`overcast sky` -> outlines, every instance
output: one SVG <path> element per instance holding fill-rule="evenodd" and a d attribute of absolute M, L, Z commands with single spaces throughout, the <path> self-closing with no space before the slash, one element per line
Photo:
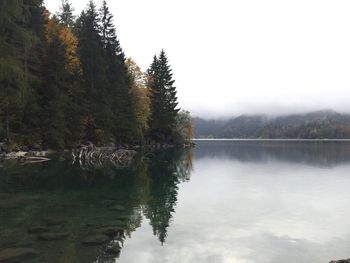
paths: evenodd
<path fill-rule="evenodd" d="M 244 113 L 260 113 L 277 114 L 327 109 L 350 112 L 350 0 L 194 0 L 108 0 L 110 8 L 115 17 L 115 22 L 121 42 L 127 56 L 131 57 L 145 70 L 150 64 L 154 54 L 164 48 L 168 54 L 176 82 L 181 107 L 191 111 L 193 115 L 207 117 L 236 115 Z M 46 0 L 46 5 L 51 12 L 57 12 L 60 0 Z M 86 7 L 88 0 L 72 1 L 77 13 Z M 95 2 L 100 5 L 101 0 Z"/>

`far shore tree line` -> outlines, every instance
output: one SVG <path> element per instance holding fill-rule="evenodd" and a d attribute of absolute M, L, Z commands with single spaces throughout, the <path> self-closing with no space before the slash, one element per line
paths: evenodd
<path fill-rule="evenodd" d="M 0 140 L 19 145 L 58 149 L 73 147 L 85 142 L 91 142 L 95 144 L 120 143 L 142 143 L 155 142 L 176 144 L 188 141 L 192 135 L 191 117 L 187 111 L 179 110 L 174 80 L 167 56 L 164 50 L 155 56 L 147 72 L 143 72 L 131 58 L 127 58 L 120 44 L 114 22 L 106 1 L 98 9 L 92 0 L 77 18 L 73 14 L 74 9 L 68 0 L 62 0 L 60 11 L 54 15 L 50 14 L 43 4 L 43 0 L 15 0 L 11 1 L 0 1 Z"/>

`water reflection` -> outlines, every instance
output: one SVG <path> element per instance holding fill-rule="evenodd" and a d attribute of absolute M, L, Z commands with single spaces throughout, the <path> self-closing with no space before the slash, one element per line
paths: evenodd
<path fill-rule="evenodd" d="M 197 141 L 198 146 L 195 150 L 195 158 L 199 159 L 203 158 L 232 159 L 238 160 L 242 162 L 265 162 L 269 160 L 283 161 L 288 162 L 302 163 L 310 165 L 323 166 L 333 166 L 344 163 L 350 163 L 350 141 L 277 141 L 229 140 L 207 141 Z"/>
<path fill-rule="evenodd" d="M 182 182 L 189 180 L 192 167 L 192 158 L 191 151 L 177 150 L 173 149 L 144 156 L 137 156 L 129 168 L 106 166 L 102 169 L 81 169 L 79 164 L 71 165 L 71 161 L 60 158 L 51 162 L 33 165 L 20 165 L 14 162 L 2 163 L 0 171 L 0 262 L 7 260 L 8 254 L 12 254 L 14 261 L 19 260 L 24 256 L 28 260 L 46 262 L 113 262 L 120 256 L 126 239 L 137 229 L 141 226 L 144 218 L 148 218 L 155 234 L 161 243 L 166 242 L 167 232 L 177 205 L 178 185 Z"/>
<path fill-rule="evenodd" d="M 32 257 L 32 262 L 130 262 L 177 263 L 208 262 L 212 263 L 233 262 L 245 263 L 260 262 L 264 263 L 327 262 L 333 259 L 348 258 L 350 249 L 350 191 L 350 142 L 304 142 L 202 141 L 193 151 L 172 150 L 136 156 L 129 168 L 105 164 L 94 168 L 83 169 L 77 164 L 73 165 L 62 156 L 51 162 L 27 166 L 7 162 L 0 165 L 0 263 L 4 255 L 3 250 L 17 248 L 16 253 Z"/>

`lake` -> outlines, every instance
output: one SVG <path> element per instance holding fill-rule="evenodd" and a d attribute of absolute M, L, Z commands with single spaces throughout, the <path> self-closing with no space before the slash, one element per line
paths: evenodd
<path fill-rule="evenodd" d="M 20 164 L 16 162 L 0 162 L 0 261 L 15 257 L 21 262 L 170 262 L 249 263 L 253 262 L 292 263 L 315 263 L 350 257 L 350 141 L 266 141 L 224 140 L 214 141 L 196 141 L 196 148 L 185 150 L 166 150 L 137 156 L 129 168 L 110 163 L 103 163 L 84 165 L 73 163 L 69 156 L 57 156 L 50 162 L 38 164 Z"/>

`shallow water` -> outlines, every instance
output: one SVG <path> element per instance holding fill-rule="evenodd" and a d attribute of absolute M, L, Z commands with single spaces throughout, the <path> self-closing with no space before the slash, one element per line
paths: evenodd
<path fill-rule="evenodd" d="M 117 167 L 110 164 L 82 167 L 78 164 L 71 164 L 69 158 L 60 157 L 48 163 L 21 166 L 17 163 L 0 163 L 0 251 L 7 248 L 33 248 L 38 253 L 31 262 L 218 262 L 316 262 L 328 262 L 333 259 L 350 258 L 350 142 L 244 141 L 197 141 L 197 147 L 192 151 L 171 150 L 136 158 L 130 168 Z M 67 234 L 57 240 L 38 240 L 46 233 Z M 107 239 L 99 244 L 87 245 L 85 241 L 99 236 Z M 110 254 L 107 249 L 118 243 L 122 247 L 119 254 Z M 39 227 L 45 233 L 31 233 Z"/>

